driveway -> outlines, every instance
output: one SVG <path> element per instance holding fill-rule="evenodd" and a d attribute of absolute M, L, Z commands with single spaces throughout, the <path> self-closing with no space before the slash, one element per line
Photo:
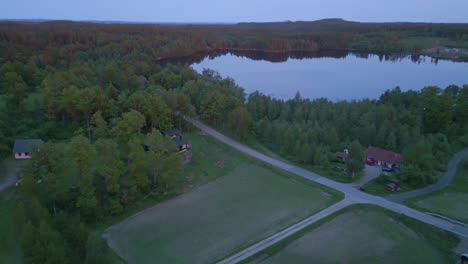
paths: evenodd
<path fill-rule="evenodd" d="M 0 192 L 1 192 L 7 188 L 15 184 L 18 179 L 18 174 L 20 170 L 22 162 L 11 158 L 6 159 L 0 162 Z"/>
<path fill-rule="evenodd" d="M 464 149 L 455 154 L 450 161 L 447 166 L 446 172 L 444 174 L 438 181 L 438 182 L 432 185 L 419 189 L 402 193 L 389 195 L 385 198 L 395 202 L 402 203 L 407 200 L 413 198 L 431 193 L 441 189 L 448 186 L 452 180 L 456 173 L 459 164 L 468 154 L 468 148 L 464 148 Z"/>
<path fill-rule="evenodd" d="M 366 164 L 364 170 L 364 175 L 362 178 L 357 181 L 353 183 L 353 186 L 359 187 L 363 186 L 367 183 L 378 177 L 382 172 L 380 167 L 378 166 L 370 166 Z"/>

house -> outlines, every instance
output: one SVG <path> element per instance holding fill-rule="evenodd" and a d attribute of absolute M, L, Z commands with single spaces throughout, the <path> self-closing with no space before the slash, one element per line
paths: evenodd
<path fill-rule="evenodd" d="M 191 144 L 190 144 L 182 139 L 181 131 L 175 128 L 171 128 L 171 129 L 164 131 L 163 134 L 171 138 L 174 143 L 178 146 L 179 150 L 179 152 L 183 152 L 191 148 Z"/>
<path fill-rule="evenodd" d="M 402 158 L 401 154 L 375 147 L 370 146 L 365 150 L 366 163 L 370 165 L 374 165 L 375 164 L 381 167 L 383 171 L 392 172 L 396 170 L 399 170 Z"/>
<path fill-rule="evenodd" d="M 191 148 L 191 145 L 189 143 L 178 137 L 176 137 L 172 139 L 174 143 L 178 146 L 179 150 L 179 152 L 183 152 Z"/>
<path fill-rule="evenodd" d="M 164 131 L 163 134 L 171 138 L 172 139 L 177 138 L 181 138 L 181 131 L 175 128 L 171 128 L 171 129 Z"/>
<path fill-rule="evenodd" d="M 31 157 L 30 153 L 31 151 L 31 147 L 34 145 L 38 145 L 42 143 L 43 143 L 43 141 L 39 139 L 17 139 L 14 144 L 13 151 L 16 160 L 17 159 L 30 159 Z"/>
<path fill-rule="evenodd" d="M 345 161 L 345 157 L 348 155 L 344 152 L 336 152 L 335 155 L 339 160 L 344 161 Z"/>
<path fill-rule="evenodd" d="M 349 153 L 349 150 L 348 149 L 344 149 L 344 152 L 336 152 L 335 155 L 339 160 L 344 162 L 346 157 Z"/>

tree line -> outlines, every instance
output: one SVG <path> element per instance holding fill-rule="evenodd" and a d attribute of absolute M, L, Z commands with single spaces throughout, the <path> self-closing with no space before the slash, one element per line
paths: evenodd
<path fill-rule="evenodd" d="M 398 87 L 385 93 L 377 100 L 368 100 L 332 102 L 324 98 L 312 100 L 301 98 L 299 92 L 293 99 L 283 100 L 264 95 L 259 92 L 252 93 L 247 100 L 246 106 L 256 125 L 252 129 L 254 136 L 270 149 L 297 162 L 325 167 L 335 160 L 334 152 L 349 148 L 358 142 L 360 146 L 355 149 L 364 149 L 368 146 L 376 146 L 403 154 L 405 169 L 402 177 L 413 185 L 420 186 L 432 183 L 436 180 L 440 171 L 445 169 L 446 163 L 455 148 L 468 145 L 468 86 L 459 87 L 452 85 L 444 89 L 433 87 L 427 87 L 419 91 L 402 92 Z"/>
<path fill-rule="evenodd" d="M 468 26 L 463 24 L 397 23 L 360 23 L 334 19 L 327 19 L 311 22 L 251 23 L 244 23 L 229 25 L 168 25 L 146 24 L 104 24 L 84 22 L 58 21 L 38 22 L 0 22 L 0 62 L 15 61 L 27 62 L 30 58 L 47 65 L 69 65 L 75 61 L 120 60 L 153 64 L 158 60 L 165 58 L 187 56 L 199 52 L 223 50 L 278 52 L 303 51 L 313 52 L 331 50 L 349 50 L 378 53 L 412 53 L 428 48 L 444 45 L 467 47 L 468 35 Z"/>

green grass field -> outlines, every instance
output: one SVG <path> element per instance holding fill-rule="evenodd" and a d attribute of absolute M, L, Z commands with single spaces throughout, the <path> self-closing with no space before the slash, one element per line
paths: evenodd
<path fill-rule="evenodd" d="M 22 263 L 22 256 L 21 249 L 19 243 L 15 239 L 14 219 L 13 218 L 12 213 L 14 210 L 15 204 L 15 200 L 16 193 L 12 188 L 0 193 L 0 263 L 6 263 L 11 264 Z"/>
<path fill-rule="evenodd" d="M 267 237 L 336 202 L 337 197 L 323 190 L 285 176 L 256 162 L 245 161 L 228 174 L 208 184 L 199 187 L 187 193 L 143 211 L 107 229 L 103 235 L 114 250 L 129 263 L 210 263 L 221 259 L 255 242 Z"/>
<path fill-rule="evenodd" d="M 420 197 L 407 201 L 406 204 L 419 210 L 440 214 L 448 217 L 468 224 L 468 159 L 460 163 L 456 174 L 451 184 L 447 187 L 441 190 L 425 196 Z"/>
<path fill-rule="evenodd" d="M 451 251 L 458 243 L 458 239 L 453 235 L 384 209 L 369 205 L 353 205 L 308 228 L 298 235 L 270 248 L 250 259 L 250 263 L 293 263 L 297 264 L 306 263 L 450 263 L 454 262 L 455 256 Z"/>

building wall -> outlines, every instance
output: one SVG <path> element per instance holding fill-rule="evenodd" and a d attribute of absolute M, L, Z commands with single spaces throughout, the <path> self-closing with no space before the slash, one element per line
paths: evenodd
<path fill-rule="evenodd" d="M 15 153 L 15 159 L 30 159 L 31 157 L 30 155 L 26 155 L 25 153 Z"/>

